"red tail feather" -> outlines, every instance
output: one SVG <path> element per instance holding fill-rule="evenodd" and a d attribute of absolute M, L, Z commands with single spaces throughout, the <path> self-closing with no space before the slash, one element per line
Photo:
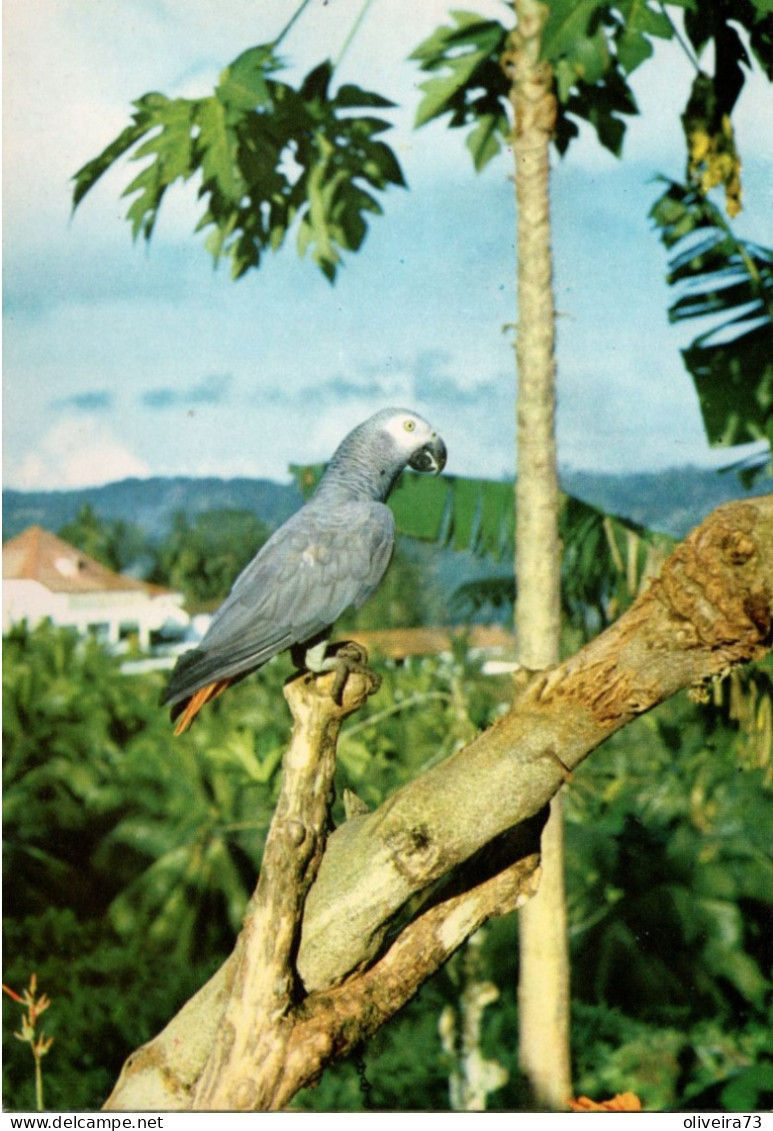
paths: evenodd
<path fill-rule="evenodd" d="M 218 697 L 231 683 L 231 679 L 222 679 L 214 682 L 199 689 L 191 696 L 177 722 L 174 733 L 177 737 L 188 730 L 201 708 L 208 702 Z"/>

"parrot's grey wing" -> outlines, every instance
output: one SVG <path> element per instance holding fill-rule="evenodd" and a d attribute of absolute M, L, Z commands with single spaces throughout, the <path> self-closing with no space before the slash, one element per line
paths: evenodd
<path fill-rule="evenodd" d="M 173 704 L 214 680 L 231 679 L 255 669 L 282 651 L 312 638 L 329 628 L 346 607 L 359 607 L 378 585 L 388 565 L 394 542 L 394 521 L 390 509 L 377 502 L 344 502 L 331 513 L 310 503 L 280 528 L 241 574 L 225 602 L 218 611 L 198 649 L 181 657 L 164 699 Z"/>

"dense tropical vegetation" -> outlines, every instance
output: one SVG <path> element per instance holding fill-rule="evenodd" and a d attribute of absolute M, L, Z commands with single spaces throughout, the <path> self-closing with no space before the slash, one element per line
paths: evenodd
<path fill-rule="evenodd" d="M 720 1104 L 729 1109 L 761 1106 L 773 1071 L 763 1043 L 771 1008 L 765 930 L 771 878 L 764 843 L 770 783 L 770 672 L 764 668 L 715 687 L 711 704 L 673 701 L 611 741 L 568 791 L 570 909 L 575 968 L 575 1079 L 578 1091 L 636 1090 L 650 1107 Z M 21 629 L 10 638 L 9 733 L 17 753 L 10 762 L 9 803 L 19 829 L 17 871 L 28 879 L 13 920 L 21 940 L 45 937 L 32 917 L 54 912 L 80 869 L 95 876 L 79 914 L 103 900 L 90 925 L 119 944 L 140 936 L 145 960 L 172 953 L 202 971 L 223 957 L 257 865 L 278 762 L 277 715 L 260 697 L 270 682 L 218 709 L 184 752 L 163 760 L 164 736 L 149 709 L 152 678 L 131 688 L 102 655 L 44 630 L 30 636 Z M 609 149 L 620 152 L 626 114 L 636 111 L 627 76 L 652 53 L 652 39 L 678 35 L 670 8 L 685 8 L 685 33 L 696 54 L 714 44 L 715 74 L 698 71 L 684 118 L 688 149 L 687 185 L 671 185 L 652 212 L 675 256 L 671 279 L 694 288 L 671 308 L 673 318 L 720 314 L 719 341 L 708 331 L 685 352 L 713 442 L 770 437 L 770 253 L 738 240 L 704 198 L 711 187 L 723 186 L 730 216 L 740 207 L 740 170 L 730 119 L 749 57 L 733 22 L 740 22 L 757 62 L 771 75 L 770 17 L 763 0 L 736 7 L 695 2 L 614 6 L 553 0 L 541 39 L 544 87 L 557 115 L 552 139 L 563 153 L 586 118 Z M 379 94 L 350 85 L 337 87 L 332 64 L 315 65 L 297 89 L 279 80 L 281 34 L 273 43 L 249 49 L 224 71 L 213 95 L 198 99 L 140 98 L 131 125 L 76 176 L 76 205 L 114 162 L 128 152 L 147 162 L 128 188 L 133 231 L 150 237 L 164 195 L 173 182 L 199 175 L 209 250 L 228 257 L 237 278 L 281 245 L 291 229 L 327 278 L 334 279 L 342 253 L 361 247 L 367 214 L 381 211 L 376 193 L 403 182 L 398 163 L 380 137 L 388 124 L 365 111 L 388 108 Z M 451 661 L 427 662 L 398 673 L 376 706 L 377 730 L 363 717 L 350 724 L 340 750 L 340 782 L 374 803 L 505 710 L 508 690 L 484 678 L 460 652 Z M 452 1014 L 470 973 L 470 951 L 460 955 L 380 1037 L 356 1094 L 343 1066 L 297 1103 L 344 1109 L 351 1103 L 436 1109 L 456 1069 Z M 515 41 L 501 23 L 458 13 L 414 54 L 428 73 L 418 123 L 450 114 L 450 125 L 466 127 L 476 169 L 495 156 L 511 129 L 507 109 Z M 564 645 L 569 648 L 613 618 L 646 574 L 653 540 L 564 502 Z M 483 1034 L 484 1051 L 501 1068 L 489 1104 L 524 1105 L 511 1038 L 513 949 L 500 922 L 479 946 L 475 976 L 495 983 L 504 1004 Z M 208 601 L 237 562 L 214 555 L 204 520 L 195 529 L 181 524 L 162 574 L 198 585 L 196 600 Z M 496 489 L 473 510 L 457 506 L 466 489 L 459 486 L 428 510 L 451 537 L 464 514 L 471 546 L 505 546 Z M 503 607 L 512 597 L 494 576 L 484 591 L 484 605 Z M 434 1041 L 430 1080 L 419 1080 L 415 1049 Z M 89 694 L 73 696 L 67 689 L 82 662 Z M 85 734 L 70 766 L 64 736 Z M 54 1000 L 63 992 L 61 964 L 51 974 Z M 35 696 L 55 699 L 38 721 Z M 737 381 L 741 353 L 754 378 Z M 474 608 L 481 584 L 461 595 Z M 49 802 L 56 810 L 42 829 L 40 815 Z M 78 824 L 93 809 L 94 828 Z"/>
<path fill-rule="evenodd" d="M 153 1035 L 230 951 L 259 863 L 290 719 L 276 707 L 288 666 L 277 662 L 206 712 L 186 740 L 175 741 L 157 702 L 162 676 L 122 676 L 115 658 L 65 632 L 43 627 L 33 633 L 18 628 L 4 641 L 5 982 L 18 991 L 33 972 L 52 1001 L 44 1029 L 56 1039 L 43 1067 L 48 1107 L 93 1109 L 103 1101 L 127 1052 Z M 773 815 L 771 728 L 772 669 L 769 665 L 720 683 L 704 705 L 681 696 L 616 737 L 577 773 L 567 792 L 568 888 L 574 982 L 575 1075 L 577 1091 L 595 1095 L 634 1090 L 650 1109 L 715 1105 L 720 1109 L 747 1110 L 768 1104 L 773 1072 L 767 1039 L 772 1019 L 769 832 Z M 381 694 L 348 724 L 339 747 L 336 818 L 347 787 L 371 807 L 434 760 L 449 753 L 503 711 L 510 694 L 510 678 L 485 676 L 461 646 L 453 656 L 379 667 L 386 676 Z M 378 1108 L 448 1109 L 451 1062 L 437 1031 L 443 1008 L 457 1007 L 466 972 L 459 955 L 363 1053 L 364 1062 L 342 1063 L 296 1103 L 315 1110 Z M 497 1006 L 486 1011 L 482 1034 L 484 1052 L 509 1071 L 508 1082 L 488 1098 L 494 1109 L 516 1108 L 526 1100 L 514 1058 L 514 922 L 510 918 L 488 926 L 482 949 L 483 972 L 501 991 Z M 19 1006 L 4 1001 L 5 1106 L 28 1110 L 34 1104 L 30 1051 L 10 1034 L 19 1026 Z"/>

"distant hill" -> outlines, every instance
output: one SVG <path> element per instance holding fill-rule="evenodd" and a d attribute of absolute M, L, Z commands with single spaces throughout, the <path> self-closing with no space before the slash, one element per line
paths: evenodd
<path fill-rule="evenodd" d="M 253 511 L 272 528 L 281 524 L 303 501 L 295 484 L 280 484 L 264 479 L 158 478 L 128 479 L 98 487 L 71 490 L 40 492 L 3 491 L 3 540 L 36 523 L 54 532 L 75 518 L 81 507 L 88 503 L 99 517 L 134 522 L 152 537 L 165 535 L 174 514 L 180 510 L 190 517 L 207 510 L 229 508 Z M 681 537 L 721 502 L 773 491 L 773 478 L 759 479 L 753 490 L 744 490 L 735 475 L 687 467 L 659 472 L 616 475 L 577 471 L 562 472 L 562 488 L 583 500 L 652 529 Z"/>
<path fill-rule="evenodd" d="M 230 509 L 249 510 L 274 529 L 303 503 L 297 486 L 257 479 L 175 478 L 128 479 L 98 487 L 76 490 L 41 492 L 3 491 L 3 539 L 13 536 L 35 523 L 55 533 L 75 518 L 82 507 L 88 503 L 99 518 L 135 523 L 150 539 L 164 539 L 175 513 L 182 512 L 190 519 L 208 510 Z M 773 481 L 758 481 L 755 492 L 745 492 L 735 476 L 684 468 L 668 472 L 619 476 L 567 471 L 562 477 L 562 489 L 585 501 L 650 528 L 677 536 L 683 535 L 717 505 L 728 500 L 773 490 Z M 449 596 L 461 586 L 477 580 L 512 576 L 512 563 L 481 558 L 469 551 L 460 552 L 408 539 L 399 540 L 404 560 L 412 563 L 426 623 L 447 624 L 466 620 L 470 611 L 449 604 Z M 487 608 L 476 613 L 474 620 L 505 623 L 511 615 L 506 606 Z M 144 577 L 141 562 L 128 571 Z"/>
<path fill-rule="evenodd" d="M 217 509 L 239 509 L 253 511 L 272 528 L 278 526 L 302 504 L 302 496 L 294 484 L 280 484 L 267 480 L 242 478 L 226 480 L 214 478 L 197 479 L 184 477 L 158 478 L 128 479 L 102 486 L 73 490 L 38 492 L 3 491 L 3 540 L 13 536 L 30 525 L 37 524 L 54 532 L 74 519 L 84 505 L 89 504 L 99 518 L 134 522 L 151 537 L 161 537 L 166 533 L 173 515 L 182 510 L 189 518 L 205 511 Z"/>
<path fill-rule="evenodd" d="M 734 473 L 683 467 L 657 472 L 620 475 L 601 474 L 583 471 L 566 471 L 561 474 L 562 487 L 568 493 L 618 516 L 626 518 L 650 529 L 682 538 L 713 509 L 724 502 L 773 492 L 773 477 L 759 476 L 752 490 L 744 488 Z"/>

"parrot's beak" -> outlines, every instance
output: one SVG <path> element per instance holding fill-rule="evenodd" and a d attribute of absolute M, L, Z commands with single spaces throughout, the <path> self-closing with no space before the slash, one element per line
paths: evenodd
<path fill-rule="evenodd" d="M 439 436 L 433 435 L 429 441 L 413 455 L 409 462 L 409 466 L 413 469 L 420 472 L 432 472 L 438 475 L 445 466 L 447 458 L 447 450 L 444 442 Z"/>

